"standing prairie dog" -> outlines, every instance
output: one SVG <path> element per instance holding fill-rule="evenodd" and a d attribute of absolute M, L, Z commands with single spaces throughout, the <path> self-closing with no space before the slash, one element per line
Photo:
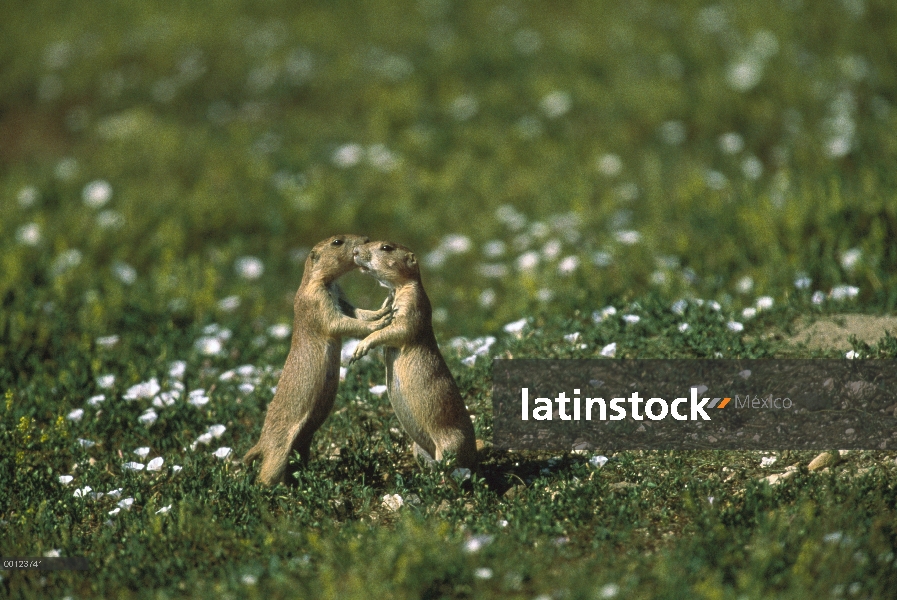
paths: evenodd
<path fill-rule="evenodd" d="M 476 468 L 476 443 L 474 429 L 456 383 L 438 347 L 431 323 L 431 306 L 422 284 L 416 256 L 406 247 L 390 242 L 371 242 L 355 248 L 355 262 L 393 292 L 393 320 L 390 325 L 371 334 L 359 343 L 352 358 L 358 360 L 373 347 L 382 346 L 386 368 L 386 382 L 390 401 L 401 424 L 414 443 L 414 454 L 428 463 L 441 460 L 449 453 L 456 455 L 458 467 Z"/>
<path fill-rule="evenodd" d="M 261 457 L 262 465 L 258 480 L 267 486 L 283 482 L 291 452 L 296 450 L 307 463 L 313 435 L 332 410 L 338 386 L 342 337 L 363 337 L 387 325 L 391 319 L 391 308 L 388 301 L 377 312 L 352 308 L 335 282 L 339 277 L 356 268 L 353 252 L 356 247 L 369 241 L 366 237 L 354 235 L 338 235 L 321 242 L 313 248 L 306 259 L 303 277 L 294 300 L 294 323 L 290 350 L 274 397 L 269 405 L 259 441 L 243 458 L 243 463 L 248 465 Z"/>

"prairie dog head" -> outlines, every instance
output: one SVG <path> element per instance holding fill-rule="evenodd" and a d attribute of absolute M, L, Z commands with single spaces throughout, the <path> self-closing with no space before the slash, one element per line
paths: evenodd
<path fill-rule="evenodd" d="M 417 260 L 413 252 L 403 245 L 387 241 L 375 241 L 358 246 L 354 252 L 355 263 L 361 267 L 362 272 L 370 274 L 385 286 L 393 289 L 409 282 L 420 280 L 420 273 Z"/>
<path fill-rule="evenodd" d="M 305 264 L 305 277 L 314 275 L 323 279 L 328 283 L 356 268 L 353 252 L 357 247 L 369 242 L 369 238 L 363 236 L 348 234 L 332 236 L 314 246 L 307 258 Z"/>

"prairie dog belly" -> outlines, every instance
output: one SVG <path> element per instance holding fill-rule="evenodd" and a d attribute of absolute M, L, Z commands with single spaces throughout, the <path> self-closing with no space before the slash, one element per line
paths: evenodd
<path fill-rule="evenodd" d="M 413 408 L 413 402 L 409 402 L 406 392 L 411 390 L 406 390 L 400 378 L 395 371 L 394 364 L 400 353 L 400 349 L 384 346 L 383 350 L 386 369 L 386 383 L 390 402 L 399 421 L 406 433 L 419 445 L 426 449 L 430 448 L 434 444 L 429 435 L 419 424 L 419 419 L 415 414 Z"/>

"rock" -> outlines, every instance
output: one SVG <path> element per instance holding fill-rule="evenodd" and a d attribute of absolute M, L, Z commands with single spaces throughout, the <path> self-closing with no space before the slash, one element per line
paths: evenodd
<path fill-rule="evenodd" d="M 630 482 L 622 481 L 624 482 L 617 482 L 609 485 L 610 488 L 616 490 L 622 490 L 638 486 L 637 484 Z"/>
<path fill-rule="evenodd" d="M 526 486 L 522 485 L 515 485 L 507 490 L 502 496 L 506 499 L 511 500 L 520 495 L 526 490 Z"/>
<path fill-rule="evenodd" d="M 762 480 L 767 482 L 769 485 L 773 486 L 778 484 L 794 476 L 797 471 L 788 471 L 784 473 L 773 474 L 763 478 Z"/>
<path fill-rule="evenodd" d="M 809 471 L 816 471 L 830 466 L 834 464 L 835 458 L 833 455 L 827 452 L 823 452 L 814 458 L 807 467 Z"/>

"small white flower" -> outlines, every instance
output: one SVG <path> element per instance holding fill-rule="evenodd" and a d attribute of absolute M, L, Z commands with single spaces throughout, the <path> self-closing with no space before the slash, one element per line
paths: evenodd
<path fill-rule="evenodd" d="M 761 467 L 768 467 L 772 465 L 776 462 L 777 458 L 773 456 L 768 456 L 766 457 L 762 457 L 761 460 Z"/>
<path fill-rule="evenodd" d="M 86 487 L 80 488 L 75 490 L 73 494 L 74 497 L 85 497 L 92 491 L 92 487 L 88 486 L 84 486 Z"/>
<path fill-rule="evenodd" d="M 90 406 L 97 406 L 105 401 L 106 397 L 102 394 L 90 397 L 87 401 Z"/>
<path fill-rule="evenodd" d="M 170 504 L 157 510 L 155 514 L 165 514 L 169 512 L 173 506 Z"/>
<path fill-rule="evenodd" d="M 623 315 L 622 318 L 627 324 L 635 324 L 639 322 L 640 320 L 640 316 L 631 314 L 626 314 L 628 315 Z"/>
<path fill-rule="evenodd" d="M 490 544 L 494 539 L 493 535 L 480 534 L 472 536 L 465 542 L 464 547 L 465 552 L 470 553 L 475 553 L 479 551 L 485 546 Z"/>
<path fill-rule="evenodd" d="M 173 465 L 171 468 L 173 473 L 174 471 L 175 473 L 181 471 L 183 467 L 179 465 Z"/>
<path fill-rule="evenodd" d="M 633 245 L 638 243 L 641 239 L 641 235 L 638 231 L 630 230 L 623 231 L 619 231 L 615 232 L 615 239 L 620 243 L 626 245 Z"/>
<path fill-rule="evenodd" d="M 20 190 L 17 196 L 18 203 L 23 208 L 29 208 L 35 205 L 40 198 L 40 194 L 36 187 L 28 186 Z"/>
<path fill-rule="evenodd" d="M 461 361 L 463 365 L 470 367 L 474 367 L 475 365 L 476 360 L 477 356 L 476 355 L 472 355 L 465 358 Z"/>
<path fill-rule="evenodd" d="M 527 320 L 528 319 L 524 318 L 507 324 L 502 328 L 505 332 L 513 334 L 517 334 L 521 333 L 527 324 Z"/>
<path fill-rule="evenodd" d="M 58 477 L 59 482 L 64 485 L 67 485 L 73 481 L 74 477 L 70 475 L 62 475 Z"/>
<path fill-rule="evenodd" d="M 580 332 L 575 332 L 570 334 L 564 335 L 564 340 L 571 344 L 576 344 L 579 340 L 581 336 Z"/>
<path fill-rule="evenodd" d="M 603 586 L 599 591 L 599 598 L 613 598 L 618 595 L 620 590 L 619 586 L 613 583 L 610 583 Z"/>
<path fill-rule="evenodd" d="M 219 438 L 225 433 L 226 429 L 225 425 L 221 424 L 216 424 L 208 427 L 207 432 L 210 435 L 214 438 Z"/>
<path fill-rule="evenodd" d="M 811 298 L 811 302 L 815 305 L 822 304 L 826 296 L 821 291 L 817 290 L 813 294 Z"/>
<path fill-rule="evenodd" d="M 712 300 L 707 302 L 708 307 L 715 311 L 720 311 L 722 307 L 721 306 L 719 302 Z"/>
<path fill-rule="evenodd" d="M 113 387 L 115 383 L 115 375 L 111 374 L 108 374 L 97 377 L 97 386 L 103 389 L 109 389 Z"/>
<path fill-rule="evenodd" d="M 150 426 L 158 419 L 158 415 L 156 411 L 152 409 L 148 409 L 137 418 L 139 422 L 146 426 Z"/>
<path fill-rule="evenodd" d="M 258 578 L 254 575 L 250 574 L 246 574 L 241 577 L 241 583 L 248 586 L 253 586 L 257 584 Z"/>
<path fill-rule="evenodd" d="M 269 327 L 267 331 L 269 336 L 275 339 L 284 339 L 288 338 L 291 334 L 291 326 L 288 324 L 276 324 Z"/>
<path fill-rule="evenodd" d="M 220 459 L 224 459 L 228 457 L 232 453 L 232 449 L 228 447 L 220 447 L 212 454 L 216 457 Z"/>
<path fill-rule="evenodd" d="M 121 508 L 119 507 L 117 507 L 107 512 L 108 515 L 114 516 L 121 512 Z"/>
<path fill-rule="evenodd" d="M 146 471 L 160 471 L 164 463 L 164 459 L 161 457 L 156 457 L 149 462 L 146 466 Z"/>
<path fill-rule="evenodd" d="M 82 199 L 85 205 L 91 208 L 98 208 L 107 204 L 110 200 L 112 196 L 112 187 L 106 180 L 96 180 L 89 183 L 83 188 L 82 195 Z"/>
<path fill-rule="evenodd" d="M 729 132 L 722 135 L 718 138 L 718 143 L 721 151 L 727 154 L 736 154 L 744 148 L 744 140 L 740 134 L 733 132 Z"/>
<path fill-rule="evenodd" d="M 133 284 L 136 280 L 137 276 L 136 270 L 131 266 L 122 262 L 117 262 L 113 264 L 112 269 L 113 274 L 118 280 L 127 285 Z"/>
<path fill-rule="evenodd" d="M 604 175 L 608 177 L 613 177 L 617 175 L 622 171 L 623 165 L 622 160 L 615 154 L 604 154 L 598 159 L 597 164 L 599 170 Z"/>
<path fill-rule="evenodd" d="M 757 299 L 755 304 L 758 310 L 766 310 L 770 308 L 774 305 L 774 299 L 770 296 L 762 296 Z"/>
<path fill-rule="evenodd" d="M 479 567 L 474 572 L 474 576 L 479 579 L 487 580 L 493 578 L 493 570 L 489 568 L 483 567 Z"/>
<path fill-rule="evenodd" d="M 246 382 L 239 384 L 238 389 L 242 394 L 249 394 L 253 392 L 255 388 L 253 384 Z"/>
<path fill-rule="evenodd" d="M 129 388 L 123 397 L 126 400 L 131 401 L 146 398 L 151 398 L 160 392 L 161 388 L 156 377 L 151 379 L 151 380 L 134 385 Z"/>
<path fill-rule="evenodd" d="M 190 446 L 191 450 L 195 450 L 198 444 L 208 445 L 214 437 L 211 432 L 207 432 L 200 435 Z"/>
<path fill-rule="evenodd" d="M 444 237 L 440 245 L 446 252 L 453 254 L 460 254 L 468 252 L 472 247 L 472 243 L 469 237 L 462 234 L 451 234 Z"/>
<path fill-rule="evenodd" d="M 743 319 L 747 320 L 755 317 L 757 313 L 757 309 L 752 307 L 748 307 L 743 309 L 741 314 Z"/>
<path fill-rule="evenodd" d="M 209 397 L 205 395 L 205 389 L 197 389 L 190 392 L 188 402 L 194 406 L 199 407 L 206 405 L 210 401 Z"/>
<path fill-rule="evenodd" d="M 230 312 L 236 310 L 240 305 L 241 301 L 240 297 L 235 295 L 231 295 L 222 299 L 218 301 L 217 305 L 219 309 L 226 312 Z"/>
<path fill-rule="evenodd" d="M 842 267 L 846 270 L 851 270 L 855 268 L 862 256 L 862 251 L 858 248 L 852 248 L 841 254 L 840 260 Z"/>
<path fill-rule="evenodd" d="M 850 359 L 852 360 L 860 357 L 859 353 L 855 352 L 854 350 L 850 350 L 845 354 L 845 358 Z"/>
<path fill-rule="evenodd" d="M 690 328 L 690 324 L 686 322 L 682 322 L 678 327 L 678 331 L 683 332 L 683 333 L 689 330 Z"/>
<path fill-rule="evenodd" d="M 235 262 L 235 268 L 239 276 L 247 280 L 255 280 L 262 276 L 264 272 L 264 266 L 261 260 L 252 256 L 239 257 Z"/>
<path fill-rule="evenodd" d="M 96 221 L 99 227 L 103 229 L 108 229 L 119 228 L 124 225 L 124 217 L 118 212 L 111 210 L 105 210 L 98 213 Z"/>
<path fill-rule="evenodd" d="M 117 503 L 117 506 L 126 511 L 130 509 L 135 501 L 133 497 L 130 497 L 123 499 Z"/>
<path fill-rule="evenodd" d="M 106 493 L 106 497 L 107 496 L 114 499 L 120 498 L 123 489 L 122 488 L 118 488 L 110 491 Z"/>
<path fill-rule="evenodd" d="M 726 325 L 727 329 L 733 332 L 740 332 L 744 329 L 744 325 L 742 323 L 734 321 L 729 321 Z"/>
<path fill-rule="evenodd" d="M 344 168 L 348 168 L 357 165 L 361 160 L 365 151 L 360 144 L 351 143 L 342 146 L 337 149 L 332 156 L 332 161 L 337 167 Z"/>
<path fill-rule="evenodd" d="M 736 288 L 739 293 L 745 294 L 749 292 L 753 289 L 754 285 L 753 279 L 749 276 L 744 276 L 736 283 Z"/>
<path fill-rule="evenodd" d="M 561 91 L 554 91 L 541 98 L 540 107 L 545 115 L 550 119 L 554 119 L 564 115 L 569 111 L 572 105 L 572 99 L 569 93 Z"/>
<path fill-rule="evenodd" d="M 78 438 L 78 440 L 77 440 L 81 446 L 86 448 L 90 448 L 96 445 L 96 442 L 86 439 L 82 438 Z"/>
<path fill-rule="evenodd" d="M 610 358 L 614 357 L 617 349 L 616 341 L 608 344 L 601 349 L 600 354 L 601 356 Z"/>
<path fill-rule="evenodd" d="M 571 255 L 564 258 L 559 262 L 558 267 L 558 272 L 562 275 L 567 275 L 571 274 L 578 268 L 579 264 L 579 257 Z"/>
<path fill-rule="evenodd" d="M 492 240 L 484 244 L 483 249 L 483 253 L 487 258 L 491 258 L 493 259 L 504 255 L 506 251 L 506 244 L 500 240 Z"/>
<path fill-rule="evenodd" d="M 395 512 L 399 510 L 404 504 L 404 500 L 401 495 L 397 494 L 385 494 L 382 499 L 382 505 L 390 511 Z"/>
<path fill-rule="evenodd" d="M 741 169 L 744 176 L 751 180 L 757 180 L 762 176 L 764 169 L 762 161 L 755 156 L 751 155 L 746 157 L 745 157 L 741 164 Z"/>
<path fill-rule="evenodd" d="M 79 408 L 71 411 L 66 418 L 71 421 L 75 422 L 80 421 L 84 414 L 84 410 Z"/>
<path fill-rule="evenodd" d="M 142 459 L 147 457 L 146 456 L 150 453 L 150 448 L 148 447 L 140 447 L 135 450 L 132 452 Z"/>
<path fill-rule="evenodd" d="M 606 267 L 610 265 L 613 261 L 613 257 L 609 252 L 603 251 L 596 251 L 592 256 L 592 261 L 596 266 L 601 267 Z"/>
<path fill-rule="evenodd" d="M 172 405 L 175 403 L 176 399 L 180 397 L 180 390 L 170 390 L 172 391 L 163 392 L 153 400 L 152 405 L 158 408 L 164 408 Z"/>
<path fill-rule="evenodd" d="M 800 275 L 795 279 L 794 283 L 795 289 L 807 289 L 811 285 L 812 281 L 808 276 L 804 275 Z"/>
<path fill-rule="evenodd" d="M 375 385 L 370 388 L 370 393 L 377 397 L 381 397 L 387 390 L 387 385 Z"/>
<path fill-rule="evenodd" d="M 510 524 L 509 523 L 507 520 L 501 519 L 496 523 L 501 527 L 506 527 Z"/>
<path fill-rule="evenodd" d="M 540 258 L 540 254 L 535 251 L 528 251 L 518 257 L 516 261 L 516 266 L 519 271 L 531 271 L 539 264 Z"/>
<path fill-rule="evenodd" d="M 144 469 L 145 465 L 141 463 L 135 462 L 128 462 L 123 465 L 123 469 L 127 470 L 140 471 Z"/>
<path fill-rule="evenodd" d="M 842 285 L 832 289 L 830 295 L 833 300 L 840 301 L 847 299 L 856 297 L 859 292 L 859 288 L 854 286 Z"/>
<path fill-rule="evenodd" d="M 111 347 L 117 344 L 120 339 L 118 335 L 110 335 L 97 338 L 96 341 L 97 345 L 105 347 Z"/>
<path fill-rule="evenodd" d="M 222 354 L 223 350 L 223 345 L 221 340 L 217 337 L 208 336 L 199 338 L 195 343 L 196 349 L 202 354 L 206 356 L 216 356 Z"/>
<path fill-rule="evenodd" d="M 603 467 L 609 460 L 606 456 L 600 455 L 595 455 L 588 461 L 591 465 L 597 468 Z"/>
<path fill-rule="evenodd" d="M 609 306 L 597 311 L 593 312 L 592 318 L 595 323 L 599 323 L 603 321 L 608 317 L 613 316 L 617 313 L 617 309 L 613 306 Z"/>
<path fill-rule="evenodd" d="M 29 223 L 19 227 L 16 232 L 16 240 L 20 243 L 27 246 L 34 246 L 41 242 L 42 236 L 40 226 L 36 223 Z"/>
<path fill-rule="evenodd" d="M 51 269 L 54 275 L 59 275 L 77 266 L 81 263 L 83 256 L 79 250 L 75 249 L 71 249 L 61 252 L 54 260 Z"/>

